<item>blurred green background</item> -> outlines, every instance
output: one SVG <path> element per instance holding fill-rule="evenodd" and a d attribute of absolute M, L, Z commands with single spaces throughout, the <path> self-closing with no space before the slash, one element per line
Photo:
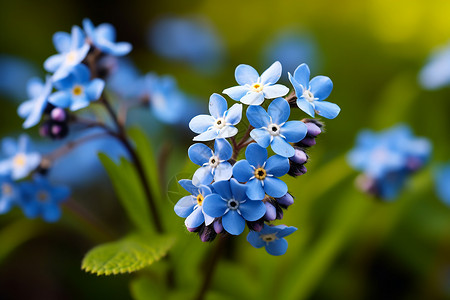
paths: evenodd
<path fill-rule="evenodd" d="M 261 72 L 270 65 L 264 58 L 264 51 L 281 31 L 288 30 L 312 37 L 316 51 L 311 75 L 325 74 L 334 81 L 334 89 L 329 99 L 343 109 L 337 119 L 326 121 L 326 132 L 311 151 L 307 174 L 296 179 L 285 178 L 297 202 L 285 213 L 283 223 L 300 229 L 288 238 L 289 246 L 287 254 L 281 257 L 271 257 L 262 249 L 254 249 L 245 240 L 245 235 L 235 238 L 215 273 L 208 297 L 216 299 L 450 299 L 450 209 L 435 196 L 431 174 L 436 163 L 450 160 L 449 88 L 425 92 L 418 83 L 417 75 L 432 50 L 450 40 L 450 2 L 445 0 L 289 1 L 108 1 L 0 1 L 0 54 L 12 55 L 30 60 L 41 70 L 43 61 L 55 51 L 50 39 L 55 31 L 69 31 L 73 24 L 81 25 L 83 17 L 90 17 L 95 24 L 110 22 L 117 28 L 118 41 L 128 41 L 135 46 L 130 56 L 140 70 L 174 75 L 183 91 L 198 96 L 206 107 L 209 95 L 234 85 L 234 68 L 241 63 L 250 64 Z M 81 207 L 100 220 L 105 230 L 99 230 L 67 211 L 59 223 L 51 225 L 25 219 L 18 211 L 0 217 L 0 299 L 126 299 L 144 294 L 146 289 L 156 289 L 152 268 L 164 268 L 163 261 L 137 274 L 103 277 L 87 274 L 80 270 L 80 261 L 88 249 L 126 231 L 127 223 L 109 185 L 100 192 L 77 192 L 74 199 Z M 394 203 L 382 203 L 357 191 L 353 183 L 356 174 L 346 163 L 345 154 L 353 145 L 356 133 L 363 128 L 380 130 L 399 123 L 408 123 L 418 136 L 428 137 L 434 146 L 432 163 L 416 175 Z M 189 65 L 160 58 L 147 45 L 148 28 L 163 15 L 178 16 L 201 16 L 209 21 L 223 41 L 226 54 L 224 67 L 212 73 L 202 73 Z M 212 245 L 200 243 L 196 235 L 186 233 L 181 219 L 171 212 L 173 202 L 163 199 L 159 203 L 167 208 L 164 217 L 173 232 L 178 232 L 178 241 L 172 255 L 178 264 L 179 270 L 174 298 L 195 294 L 201 282 L 204 268 L 201 262 L 207 259 Z M 21 130 L 21 121 L 15 113 L 18 103 L 1 96 L 1 136 L 18 134 Z M 189 141 L 176 143 L 169 159 L 168 182 L 177 174 L 195 168 L 190 164 L 183 168 Z M 164 143 L 157 136 L 152 143 L 158 152 Z M 288 87 L 287 72 L 284 68 L 282 80 Z M 37 129 L 32 129 L 29 134 L 37 136 Z"/>

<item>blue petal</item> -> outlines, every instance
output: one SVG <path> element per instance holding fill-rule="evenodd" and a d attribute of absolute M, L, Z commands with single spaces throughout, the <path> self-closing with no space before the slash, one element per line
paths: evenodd
<path fill-rule="evenodd" d="M 280 84 L 277 84 L 269 86 L 264 86 L 263 91 L 264 97 L 267 99 L 271 99 L 284 96 L 285 95 L 289 92 L 289 88 L 288 88 L 285 86 Z"/>
<path fill-rule="evenodd" d="M 291 157 L 295 154 L 295 150 L 285 139 L 280 136 L 275 136 L 271 144 L 272 149 L 275 153 L 284 157 Z"/>
<path fill-rule="evenodd" d="M 83 28 L 87 35 L 92 38 L 94 35 L 95 27 L 90 19 L 86 18 L 82 21 Z"/>
<path fill-rule="evenodd" d="M 224 114 L 227 110 L 227 103 L 224 97 L 216 93 L 215 93 L 210 96 L 209 105 L 209 111 L 212 116 L 217 119 L 220 118 L 224 117 Z"/>
<path fill-rule="evenodd" d="M 219 136 L 217 135 L 219 134 L 217 130 L 213 129 L 209 130 L 200 134 L 193 138 L 194 141 L 209 141 L 214 139 Z"/>
<path fill-rule="evenodd" d="M 298 142 L 304 138 L 306 138 L 305 137 L 307 133 L 307 126 L 301 121 L 289 121 L 284 124 L 280 129 L 280 133 L 284 136 L 285 136 L 287 142 L 294 143 Z"/>
<path fill-rule="evenodd" d="M 209 166 L 204 166 L 206 167 L 201 167 L 196 170 L 193 176 L 192 183 L 197 186 L 202 184 L 207 185 L 212 183 L 214 177 L 211 171 L 211 167 Z"/>
<path fill-rule="evenodd" d="M 270 144 L 271 136 L 269 132 L 265 129 L 257 128 L 258 129 L 253 129 L 250 134 L 251 137 L 256 141 L 258 145 L 264 148 L 267 148 Z"/>
<path fill-rule="evenodd" d="M 91 101 L 98 100 L 100 97 L 103 91 L 105 84 L 105 83 L 102 79 L 96 78 L 95 78 L 88 84 L 86 90 L 86 94 L 89 100 Z"/>
<path fill-rule="evenodd" d="M 225 139 L 216 139 L 215 142 L 215 155 L 219 157 L 221 161 L 222 160 L 226 160 L 226 161 L 230 159 L 232 155 L 233 151 L 232 147 L 229 142 Z"/>
<path fill-rule="evenodd" d="M 20 105 L 17 110 L 18 115 L 22 118 L 26 118 L 27 116 L 31 114 L 35 106 L 36 101 L 34 100 L 36 99 L 30 99 L 32 100 L 28 100 L 20 104 Z"/>
<path fill-rule="evenodd" d="M 100 41 L 98 47 L 104 52 L 110 54 L 114 56 L 123 56 L 128 54 L 132 50 L 132 46 L 130 43 L 126 42 L 113 43 L 105 41 L 101 42 Z"/>
<path fill-rule="evenodd" d="M 265 169 L 267 173 L 272 175 L 276 177 L 280 177 L 286 174 L 289 170 L 290 166 L 289 159 L 278 155 L 274 155 L 269 158 L 268 159 L 266 163 Z"/>
<path fill-rule="evenodd" d="M 76 111 L 78 110 L 86 107 L 89 106 L 90 103 L 86 97 L 85 96 L 83 97 L 79 97 L 75 98 L 70 106 L 70 110 L 72 111 Z"/>
<path fill-rule="evenodd" d="M 238 133 L 238 129 L 233 126 L 226 126 L 219 130 L 219 131 L 216 138 L 224 139 L 227 138 L 234 136 Z"/>
<path fill-rule="evenodd" d="M 285 183 L 281 180 L 277 178 L 271 177 L 266 177 L 264 180 L 264 191 L 270 196 L 277 198 L 284 196 L 287 193 L 288 189 L 286 183 Z"/>
<path fill-rule="evenodd" d="M 53 36 L 53 43 L 56 49 L 59 53 L 63 53 L 68 52 L 70 51 L 71 39 L 71 35 L 65 32 L 56 32 Z"/>
<path fill-rule="evenodd" d="M 15 155 L 18 150 L 18 145 L 15 139 L 8 137 L 4 138 L 3 138 L 1 142 L 2 144 L 2 150 L 3 154 L 7 156 L 11 156 Z"/>
<path fill-rule="evenodd" d="M 305 89 L 309 89 L 309 86 L 310 70 L 308 66 L 309 65 L 302 63 L 304 64 L 299 65 L 294 72 L 294 79 Z"/>
<path fill-rule="evenodd" d="M 249 106 L 246 113 L 248 119 L 251 125 L 256 128 L 267 127 L 270 123 L 270 119 L 268 113 L 260 106 Z"/>
<path fill-rule="evenodd" d="M 258 73 L 254 68 L 250 66 L 245 64 L 238 65 L 235 71 L 235 76 L 236 80 L 239 85 L 245 85 L 247 84 L 252 85 L 252 84 L 257 82 L 259 77 Z"/>
<path fill-rule="evenodd" d="M 261 78 L 261 83 L 264 85 L 271 85 L 275 83 L 280 79 L 282 72 L 282 66 L 280 62 L 276 61 L 266 70 L 262 73 Z"/>
<path fill-rule="evenodd" d="M 227 203 L 217 194 L 210 194 L 204 198 L 203 205 L 203 211 L 208 215 L 212 217 L 217 218 L 223 216 L 223 215 L 227 209 Z"/>
<path fill-rule="evenodd" d="M 196 209 L 186 218 L 185 223 L 186 227 L 189 228 L 196 228 L 200 226 L 200 225 L 204 223 L 204 217 L 203 212 L 201 207 L 199 207 Z"/>
<path fill-rule="evenodd" d="M 250 89 L 246 86 L 233 86 L 235 87 L 228 88 L 224 90 L 223 89 L 223 93 L 227 95 L 234 100 L 238 101 L 244 96 L 245 96 Z"/>
<path fill-rule="evenodd" d="M 215 169 L 214 176 L 214 180 L 217 181 L 227 180 L 231 178 L 233 170 L 233 168 L 229 162 L 221 162 Z"/>
<path fill-rule="evenodd" d="M 268 253 L 274 256 L 279 256 L 285 254 L 287 250 L 288 246 L 288 244 L 286 240 L 282 238 L 268 243 L 265 248 Z"/>
<path fill-rule="evenodd" d="M 236 179 L 232 178 L 230 181 L 230 185 L 231 191 L 235 200 L 241 201 L 245 200 L 247 198 L 246 196 L 247 186 L 244 184 L 240 184 Z"/>
<path fill-rule="evenodd" d="M 55 204 L 51 205 L 47 205 L 43 211 L 42 215 L 43 219 L 47 222 L 51 222 L 51 223 L 55 222 L 59 220 L 62 214 L 61 210 L 59 206 Z"/>
<path fill-rule="evenodd" d="M 65 58 L 64 55 L 59 54 L 55 54 L 46 59 L 44 63 L 44 67 L 46 71 L 51 72 L 55 72 L 63 62 Z"/>
<path fill-rule="evenodd" d="M 225 117 L 225 121 L 228 125 L 229 122 L 231 125 L 235 125 L 237 124 L 241 121 L 242 115 L 242 104 L 234 104 L 227 112 Z"/>
<path fill-rule="evenodd" d="M 191 194 L 195 196 L 199 195 L 198 194 L 198 187 L 194 185 L 193 184 L 191 180 L 183 179 L 181 181 L 180 179 L 178 183 L 187 191 Z"/>
<path fill-rule="evenodd" d="M 233 176 L 240 182 L 247 182 L 254 174 L 253 168 L 252 168 L 247 160 L 239 160 L 233 167 Z"/>
<path fill-rule="evenodd" d="M 223 199 L 229 200 L 227 199 L 232 199 L 233 197 L 230 186 L 230 182 L 228 180 L 226 181 L 219 181 L 215 182 L 212 184 L 213 188 L 217 194 L 218 193 Z"/>
<path fill-rule="evenodd" d="M 271 118 L 272 118 L 272 122 L 275 124 L 280 124 L 284 123 L 288 120 L 290 113 L 290 108 L 289 104 L 285 99 L 281 98 L 274 99 L 268 108 L 268 113 Z"/>
<path fill-rule="evenodd" d="M 85 42 L 85 38 L 83 32 L 80 27 L 76 26 L 74 26 L 72 27 L 71 36 L 71 49 L 74 50 L 79 48 L 82 47 Z"/>
<path fill-rule="evenodd" d="M 256 179 L 251 179 L 253 180 L 248 181 L 246 185 L 247 185 L 247 196 L 252 200 L 262 200 L 265 196 L 264 187 L 263 189 L 262 184 L 260 180 Z"/>
<path fill-rule="evenodd" d="M 340 111 L 340 107 L 337 105 L 333 103 L 325 101 L 314 101 L 315 109 L 318 115 L 319 115 L 328 119 L 333 119 L 338 115 Z"/>
<path fill-rule="evenodd" d="M 205 132 L 209 127 L 213 126 L 215 120 L 212 116 L 208 115 L 200 115 L 193 117 L 189 124 L 189 128 L 194 132 L 199 134 Z"/>
<path fill-rule="evenodd" d="M 303 111 L 312 117 L 314 117 L 315 113 L 314 111 L 314 107 L 310 102 L 303 98 L 303 96 L 298 97 L 298 93 L 297 96 L 297 106 Z"/>
<path fill-rule="evenodd" d="M 97 37 L 108 41 L 113 42 L 116 40 L 116 32 L 114 26 L 108 23 L 101 23 L 96 29 L 96 33 Z"/>
<path fill-rule="evenodd" d="M 75 66 L 74 66 L 72 70 L 72 73 L 75 79 L 75 82 L 80 83 L 87 83 L 90 79 L 91 74 L 87 66 L 83 64 L 79 64 Z"/>
<path fill-rule="evenodd" d="M 255 168 L 262 167 L 265 162 L 267 159 L 268 153 L 266 149 L 256 144 L 250 144 L 247 148 L 245 152 L 245 155 L 247 160 L 250 164 L 251 165 L 255 167 Z"/>
<path fill-rule="evenodd" d="M 297 231 L 297 228 L 295 227 L 289 226 L 291 227 L 285 226 L 285 228 L 284 228 L 277 233 L 277 237 L 282 238 L 291 234 L 296 231 Z M 280 227 L 279 225 L 278 227 Z"/>
<path fill-rule="evenodd" d="M 48 99 L 50 103 L 57 107 L 66 108 L 67 108 L 70 106 L 71 102 L 71 97 L 70 92 L 64 91 L 58 91 L 50 95 Z"/>
<path fill-rule="evenodd" d="M 265 244 L 265 242 L 260 238 L 260 234 L 259 233 L 254 231 L 250 231 L 248 235 L 247 236 L 247 240 L 252 246 L 256 248 L 260 248 L 264 246 Z"/>
<path fill-rule="evenodd" d="M 264 95 L 262 92 L 258 92 L 250 91 L 244 96 L 239 101 L 247 105 L 261 105 L 264 101 Z"/>
<path fill-rule="evenodd" d="M 200 166 L 203 166 L 203 164 L 208 163 L 210 158 L 213 154 L 211 149 L 207 146 L 204 144 L 200 143 L 196 143 L 191 146 L 188 150 L 188 155 L 191 161 L 196 164 Z"/>
<path fill-rule="evenodd" d="M 319 100 L 323 100 L 327 98 L 330 94 L 333 88 L 333 84 L 329 77 L 323 76 L 317 76 L 312 79 L 310 83 L 311 88 L 310 90 L 312 94 L 313 92 L 314 97 L 318 98 Z"/>
<path fill-rule="evenodd" d="M 239 213 L 235 210 L 230 210 L 229 212 L 222 217 L 222 224 L 225 230 L 229 233 L 233 235 L 237 235 L 241 234 L 244 230 L 245 226 L 245 221 Z"/>
<path fill-rule="evenodd" d="M 266 208 L 263 202 L 261 201 L 249 201 L 249 200 L 245 202 L 240 204 L 239 209 L 244 219 L 248 221 L 254 221 L 258 220 L 264 216 L 266 212 Z"/>
<path fill-rule="evenodd" d="M 43 92 L 44 90 L 44 86 L 45 86 L 41 79 L 37 77 L 35 77 L 28 80 L 27 85 L 27 95 L 31 98 L 36 98 L 40 96 Z"/>

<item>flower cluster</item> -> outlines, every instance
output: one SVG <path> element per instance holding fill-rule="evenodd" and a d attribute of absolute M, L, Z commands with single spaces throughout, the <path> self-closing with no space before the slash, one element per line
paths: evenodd
<path fill-rule="evenodd" d="M 431 144 L 427 139 L 414 137 L 409 127 L 400 125 L 379 133 L 377 133 L 367 130 L 362 131 L 358 136 L 355 148 L 348 155 L 348 161 L 351 166 L 357 170 L 364 173 L 357 180 L 358 187 L 364 191 L 377 197 L 384 199 L 392 199 L 397 196 L 407 179 L 414 173 L 423 167 L 429 159 L 431 154 Z"/>
<path fill-rule="evenodd" d="M 294 232 L 296 228 L 282 225 L 274 226 L 271 222 L 283 218 L 283 211 L 294 203 L 294 197 L 288 191 L 288 186 L 281 178 L 287 174 L 295 177 L 306 173 L 305 164 L 308 160 L 307 149 L 315 144 L 315 138 L 322 132 L 322 123 L 313 119 L 289 120 L 291 112 L 291 103 L 296 102 L 299 108 L 311 116 L 316 113 L 326 118 L 335 118 L 339 112 L 339 107 L 332 103 L 323 101 L 331 93 L 332 83 L 328 77 L 320 76 L 314 78 L 309 82 L 309 68 L 304 63 L 298 67 L 293 76 L 289 75 L 295 91 L 286 97 L 290 88 L 277 83 L 282 73 L 282 65 L 277 61 L 260 75 L 250 65 L 240 65 L 236 68 L 235 77 L 239 85 L 226 89 L 222 92 L 237 102 L 228 108 L 227 100 L 219 94 L 212 94 L 209 103 L 209 114 L 195 116 L 189 123 L 190 129 L 197 134 L 193 140 L 203 142 L 214 141 L 213 149 L 203 143 L 196 143 L 189 148 L 188 153 L 190 160 L 199 166 L 191 180 L 184 179 L 178 183 L 191 194 L 180 199 L 174 209 L 177 215 L 186 219 L 185 224 L 189 231 L 198 233 L 202 241 L 212 241 L 218 234 L 241 235 L 247 226 L 250 230 L 247 239 L 255 248 L 265 247 L 270 255 L 283 255 L 287 249 L 287 243 L 284 237 Z M 250 125 L 239 141 L 236 140 L 242 118 L 243 104 L 248 105 L 246 116 Z M 245 159 L 237 160 L 240 152 L 245 149 Z M 267 110 L 262 106 L 266 99 L 270 100 Z"/>

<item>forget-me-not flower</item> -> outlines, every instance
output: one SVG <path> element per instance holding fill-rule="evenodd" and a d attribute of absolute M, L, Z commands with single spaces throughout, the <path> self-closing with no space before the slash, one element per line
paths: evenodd
<path fill-rule="evenodd" d="M 53 42 L 56 49 L 59 53 L 51 56 L 44 62 L 44 68 L 50 72 L 54 72 L 53 77 L 54 80 L 58 80 L 68 75 L 72 68 L 82 62 L 86 56 L 91 46 L 86 42 L 84 33 L 79 26 L 73 26 L 71 34 L 64 32 L 56 32 L 53 36 Z"/>
<path fill-rule="evenodd" d="M 17 142 L 10 138 L 6 138 L 2 140 L 2 149 L 3 155 L 7 157 L 0 161 L 0 174 L 5 175 L 9 174 L 13 180 L 18 180 L 28 176 L 30 172 L 36 169 L 39 165 L 41 161 L 41 155 L 37 152 L 30 152 L 30 140 L 28 136 L 23 133 L 19 138 Z"/>
<path fill-rule="evenodd" d="M 111 24 L 107 23 L 103 23 L 95 27 L 91 21 L 91 20 L 87 18 L 83 20 L 83 27 L 89 40 L 99 49 L 104 53 L 116 56 L 122 56 L 128 54 L 132 49 L 132 45 L 127 42 L 116 42 L 116 30 Z"/>
<path fill-rule="evenodd" d="M 250 144 L 245 151 L 246 160 L 239 160 L 233 167 L 233 176 L 240 182 L 246 182 L 246 186 L 248 186 L 247 193 L 248 197 L 253 200 L 262 200 L 265 196 L 265 194 L 277 198 L 284 196 L 288 190 L 286 183 L 278 178 L 286 174 L 290 169 L 289 159 L 279 155 L 275 155 L 268 158 L 268 151 L 256 144 Z"/>
<path fill-rule="evenodd" d="M 292 157 L 295 153 L 295 149 L 288 143 L 293 143 L 298 142 L 306 136 L 307 132 L 307 127 L 302 121 L 288 121 L 290 113 L 290 107 L 287 101 L 282 98 L 277 98 L 269 105 L 267 113 L 261 106 L 250 106 L 247 110 L 247 117 L 250 123 L 255 129 L 252 130 L 250 135 L 261 147 L 266 148 L 270 145 L 272 149 L 275 153 L 284 157 Z"/>
<path fill-rule="evenodd" d="M 227 110 L 227 103 L 224 97 L 215 93 L 211 95 L 209 103 L 209 110 L 211 115 L 199 115 L 195 117 L 190 121 L 189 126 L 192 131 L 198 134 L 193 140 L 198 141 L 206 141 L 213 140 L 217 138 L 228 138 L 237 134 L 238 130 L 234 125 L 237 125 L 240 121 L 242 117 L 242 104 L 234 104 L 231 108 Z"/>
<path fill-rule="evenodd" d="M 105 83 L 102 79 L 96 78 L 90 81 L 90 70 L 83 64 L 79 64 L 73 68 L 69 75 L 63 79 L 55 82 L 54 84 L 58 91 L 49 96 L 49 102 L 57 107 L 66 108 L 70 108 L 70 110 L 75 111 L 88 106 L 91 102 L 99 99 L 103 91 Z"/>
<path fill-rule="evenodd" d="M 212 184 L 215 193 L 208 195 L 204 200 L 203 208 L 206 214 L 215 218 L 222 217 L 222 224 L 224 229 L 229 233 L 233 235 L 238 235 L 242 233 L 245 227 L 245 221 L 256 221 L 263 217 L 266 211 L 265 204 L 261 201 L 253 201 L 247 198 L 247 186 L 239 183 L 236 179 L 232 178 L 230 180 L 224 181 L 219 181 Z"/>
<path fill-rule="evenodd" d="M 340 110 L 339 106 L 331 102 L 323 101 L 325 99 L 329 96 L 333 88 L 333 84 L 330 78 L 323 76 L 316 76 L 310 80 L 310 72 L 309 68 L 306 64 L 302 64 L 295 69 L 293 77 L 289 72 L 289 79 L 294 87 L 297 98 L 297 104 L 299 108 L 312 117 L 314 117 L 315 113 L 328 119 L 334 119 L 339 114 Z"/>
<path fill-rule="evenodd" d="M 450 206 L 450 163 L 447 163 L 447 164 L 440 166 L 436 171 L 434 175 L 436 192 L 440 199 L 445 203 Z"/>
<path fill-rule="evenodd" d="M 60 203 L 68 199 L 70 195 L 70 190 L 64 186 L 54 186 L 49 183 L 48 180 L 41 176 L 36 176 L 32 181 L 22 183 L 22 197 L 20 201 L 20 205 L 25 215 L 29 218 L 35 218 L 40 215 L 46 222 L 56 222 L 61 216 L 61 212 Z"/>
<path fill-rule="evenodd" d="M 50 76 L 47 75 L 45 85 L 40 78 L 34 78 L 30 79 L 27 85 L 27 89 L 28 95 L 31 99 L 22 103 L 18 108 L 18 112 L 19 116 L 26 119 L 22 127 L 26 129 L 34 126 L 40 122 L 43 113 L 48 103 L 48 98 L 52 90 L 52 81 Z"/>
<path fill-rule="evenodd" d="M 0 175 L 0 214 L 3 214 L 9 212 L 13 205 L 17 204 L 17 202 L 20 198 L 20 189 L 18 185 L 13 181 L 9 175 Z"/>
<path fill-rule="evenodd" d="M 190 229 L 196 228 L 205 223 L 206 226 L 210 225 L 215 219 L 206 214 L 203 207 L 204 202 L 205 198 L 212 193 L 210 188 L 205 185 L 195 186 L 191 180 L 184 179 L 179 181 L 180 185 L 191 194 L 180 199 L 177 203 L 174 208 L 176 214 L 182 218 L 186 218 L 185 223 L 186 227 Z"/>
<path fill-rule="evenodd" d="M 242 64 L 237 67 L 235 71 L 235 77 L 239 86 L 235 86 L 224 90 L 223 93 L 226 94 L 234 100 L 241 102 L 248 105 L 259 105 L 263 103 L 265 99 L 274 99 L 285 95 L 290 91 L 286 86 L 279 84 L 274 84 L 280 79 L 282 72 L 282 67 L 280 62 L 276 61 L 260 76 L 254 68 L 248 65 Z"/>
<path fill-rule="evenodd" d="M 285 226 L 286 225 L 270 226 L 265 223 L 263 228 L 260 232 L 250 231 L 247 236 L 247 240 L 252 246 L 256 248 L 260 248 L 264 246 L 267 252 L 272 255 L 277 256 L 285 254 L 288 247 L 288 243 L 284 238 L 297 230 L 297 228 Z"/>
<path fill-rule="evenodd" d="M 231 178 L 232 174 L 232 167 L 228 160 L 232 157 L 233 150 L 228 141 L 224 139 L 215 139 L 214 152 L 206 145 L 199 143 L 192 145 L 188 150 L 188 154 L 191 161 L 200 166 L 193 175 L 193 185 L 205 184 L 207 185 L 214 181 L 227 180 Z"/>

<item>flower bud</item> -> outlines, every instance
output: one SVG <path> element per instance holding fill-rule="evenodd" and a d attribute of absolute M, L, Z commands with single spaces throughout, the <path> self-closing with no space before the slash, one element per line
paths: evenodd
<path fill-rule="evenodd" d="M 202 242 L 210 242 L 214 240 L 217 235 L 215 231 L 210 227 L 212 226 L 204 226 L 203 231 L 202 229 L 199 233 L 199 236 Z"/>
<path fill-rule="evenodd" d="M 307 154 L 302 150 L 297 148 L 295 148 L 295 152 L 294 156 L 290 157 L 289 159 L 293 162 L 299 164 L 303 164 L 307 162 L 308 158 Z"/>
<path fill-rule="evenodd" d="M 288 206 L 292 205 L 294 203 L 294 199 L 290 193 L 286 193 L 285 195 L 280 198 L 278 198 L 276 199 L 279 204 L 287 207 Z"/>
<path fill-rule="evenodd" d="M 46 122 L 44 123 L 40 126 L 39 131 L 40 136 L 44 137 L 48 137 L 50 133 L 50 124 Z"/>
<path fill-rule="evenodd" d="M 316 142 L 315 138 L 307 136 L 308 137 L 306 137 L 298 143 L 299 146 L 310 147 L 314 146 L 316 143 Z"/>
<path fill-rule="evenodd" d="M 309 122 L 307 123 L 305 123 L 305 124 L 307 128 L 307 135 L 310 137 L 316 137 L 322 132 L 320 127 L 313 123 Z"/>
<path fill-rule="evenodd" d="M 266 207 L 266 212 L 264 216 L 264 219 L 268 221 L 272 221 L 276 219 L 276 209 L 272 204 L 268 202 L 264 202 L 264 204 Z"/>
<path fill-rule="evenodd" d="M 247 221 L 247 225 L 249 228 L 250 229 L 254 231 L 259 232 L 263 229 L 264 225 L 264 223 L 263 219 L 262 219 L 255 221 L 251 222 Z"/>
<path fill-rule="evenodd" d="M 223 227 L 222 223 L 220 219 L 216 219 L 213 223 L 213 227 L 215 232 L 218 234 L 219 234 L 223 231 Z"/>
<path fill-rule="evenodd" d="M 62 108 L 56 107 L 51 112 L 51 119 L 53 119 L 55 121 L 62 122 L 66 120 L 66 113 Z"/>

